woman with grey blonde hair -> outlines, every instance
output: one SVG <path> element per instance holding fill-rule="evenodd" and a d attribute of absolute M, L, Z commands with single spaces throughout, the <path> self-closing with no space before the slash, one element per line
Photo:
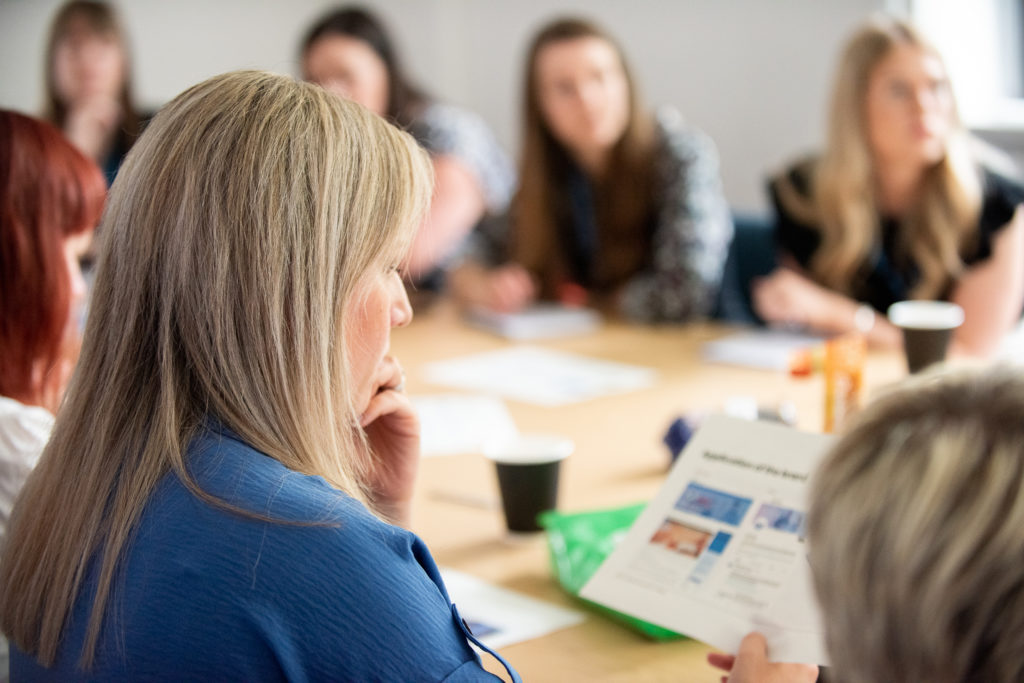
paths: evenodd
<path fill-rule="evenodd" d="M 923 681 L 947 683 L 1010 683 L 1024 680 L 1024 479 L 1024 378 L 1017 369 L 997 367 L 915 379 L 871 405 L 833 448 L 813 478 L 808 519 L 809 556 L 835 680 L 844 683 L 876 683 L 880 681 Z M 781 665 L 767 664 L 761 651 L 715 660 L 733 667 L 732 683 L 791 680 L 771 677 Z"/>
<path fill-rule="evenodd" d="M 12 676 L 17 680 L 461 680 L 487 677 L 423 542 L 405 529 L 418 457 L 419 426 L 402 389 L 401 367 L 388 353 L 390 331 L 412 317 L 397 270 L 432 193 L 429 162 L 410 137 L 367 111 L 311 85 L 267 73 L 241 72 L 216 77 L 184 92 L 162 110 L 132 150 L 111 192 L 103 222 L 97 277 L 79 365 L 56 420 L 53 435 L 14 510 L 0 569 L 0 624 L 12 643 Z"/>
<path fill-rule="evenodd" d="M 1024 200 L 1024 188 L 983 161 L 977 142 L 970 139 L 959 118 L 944 65 L 937 51 L 910 24 L 884 16 L 866 23 L 847 43 L 835 82 L 826 147 L 822 156 L 802 161 L 773 179 L 770 190 L 777 214 L 777 239 L 785 265 L 754 286 L 755 309 L 766 321 L 802 325 L 825 334 L 859 330 L 877 345 L 896 346 L 901 338 L 882 315 L 892 303 L 905 299 L 948 299 L 962 306 L 966 319 L 954 338 L 954 350 L 973 355 L 989 354 L 1021 314 L 1024 294 L 1024 215 L 1017 209 Z"/>

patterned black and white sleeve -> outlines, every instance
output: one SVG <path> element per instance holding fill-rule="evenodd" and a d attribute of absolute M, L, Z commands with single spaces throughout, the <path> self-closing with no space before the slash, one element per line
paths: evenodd
<path fill-rule="evenodd" d="M 647 266 L 625 285 L 620 301 L 622 312 L 627 318 L 642 322 L 680 322 L 707 317 L 713 310 L 733 231 L 731 215 L 724 195 L 720 176 L 717 151 L 711 139 L 698 129 L 686 125 L 675 110 L 662 110 L 656 115 L 660 138 L 656 170 L 660 189 L 656 221 Z"/>

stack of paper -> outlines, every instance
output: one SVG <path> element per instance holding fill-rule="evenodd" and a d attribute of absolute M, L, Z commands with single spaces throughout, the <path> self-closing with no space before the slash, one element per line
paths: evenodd
<path fill-rule="evenodd" d="M 495 649 L 545 635 L 551 632 L 583 622 L 584 615 L 580 612 L 551 604 L 487 583 L 470 575 L 447 568 L 441 568 L 441 574 L 451 599 L 475 636 L 487 647 Z"/>
<path fill-rule="evenodd" d="M 743 332 L 706 343 L 702 349 L 702 355 L 705 361 L 768 370 L 787 370 L 794 353 L 800 350 L 820 345 L 824 340 L 820 337 L 778 330 L 760 330 L 756 331 Z"/>
<path fill-rule="evenodd" d="M 419 416 L 421 425 L 421 451 L 424 456 L 482 453 L 485 444 L 493 439 L 502 440 L 511 439 L 519 432 L 503 401 L 497 397 L 481 395 L 439 394 L 412 396 L 411 400 Z"/>
<path fill-rule="evenodd" d="M 436 384 L 496 395 L 525 402 L 546 406 L 556 406 L 587 400 L 606 395 L 622 393 L 650 386 L 654 382 L 655 374 L 653 369 L 588 358 L 573 354 L 526 346 L 521 346 L 428 364 L 425 369 L 426 380 Z"/>
<path fill-rule="evenodd" d="M 554 304 L 537 304 L 522 311 L 511 313 L 500 313 L 484 309 L 473 309 L 466 314 L 466 320 L 472 325 L 506 338 L 521 341 L 560 337 L 591 333 L 600 327 L 601 317 L 595 310 L 580 308 L 570 308 Z"/>

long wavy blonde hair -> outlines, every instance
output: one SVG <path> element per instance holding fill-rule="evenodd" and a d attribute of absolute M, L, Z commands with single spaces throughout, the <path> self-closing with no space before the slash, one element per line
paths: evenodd
<path fill-rule="evenodd" d="M 822 242 L 810 266 L 811 274 L 820 282 L 843 293 L 852 293 L 858 271 L 870 255 L 871 248 L 882 240 L 875 186 L 875 176 L 866 123 L 865 102 L 870 77 L 876 66 L 898 45 L 910 45 L 940 59 L 938 52 L 908 23 L 882 15 L 870 21 L 850 38 L 841 59 L 832 96 L 827 146 L 813 172 L 810 201 L 805 200 L 784 180 L 780 185 L 780 198 L 795 214 L 821 226 Z M 971 154 L 968 135 L 961 122 L 954 103 L 944 157 L 925 172 L 916 205 L 900 220 L 900 246 L 918 267 L 921 278 L 910 294 L 915 298 L 938 298 L 964 270 L 961 254 L 974 238 L 981 205 L 980 179 Z"/>
<path fill-rule="evenodd" d="M 57 418 L 52 438 L 17 504 L 0 569 L 0 625 L 16 645 L 46 666 L 54 661 L 63 630 L 91 562 L 100 558 L 100 574 L 80 663 L 90 666 L 123 553 L 143 508 L 159 480 L 172 471 L 198 495 L 210 500 L 188 473 L 186 454 L 190 441 L 211 417 L 292 470 L 322 477 L 341 490 L 366 502 L 363 482 L 368 454 L 353 402 L 345 324 L 349 310 L 357 306 L 370 270 L 400 259 L 428 205 L 432 182 L 429 162 L 411 138 L 375 115 L 318 87 L 264 72 L 239 72 L 213 78 L 184 92 L 162 110 L 131 152 L 112 189 L 102 226 L 98 273 L 80 363 Z"/>

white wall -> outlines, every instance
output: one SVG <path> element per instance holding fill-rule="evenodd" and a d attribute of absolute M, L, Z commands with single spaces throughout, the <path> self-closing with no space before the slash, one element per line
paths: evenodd
<path fill-rule="evenodd" d="M 675 104 L 689 120 L 709 133 L 718 144 L 728 199 L 738 210 L 764 209 L 763 182 L 766 174 L 789 159 L 821 144 L 829 80 L 843 36 L 871 12 L 889 5 L 885 0 L 447 0 L 365 0 L 390 24 L 410 72 L 436 96 L 473 107 L 491 123 L 499 138 L 514 155 L 518 131 L 521 63 L 528 39 L 541 23 L 560 14 L 575 13 L 595 18 L 620 39 L 649 102 Z M 122 0 L 118 3 L 131 36 L 134 55 L 134 84 L 139 102 L 154 109 L 185 87 L 215 73 L 238 68 L 261 68 L 297 74 L 296 47 L 308 25 L 334 2 L 319 0 Z M 34 112 L 42 103 L 42 65 L 45 33 L 59 0 L 0 0 L 0 106 Z"/>

